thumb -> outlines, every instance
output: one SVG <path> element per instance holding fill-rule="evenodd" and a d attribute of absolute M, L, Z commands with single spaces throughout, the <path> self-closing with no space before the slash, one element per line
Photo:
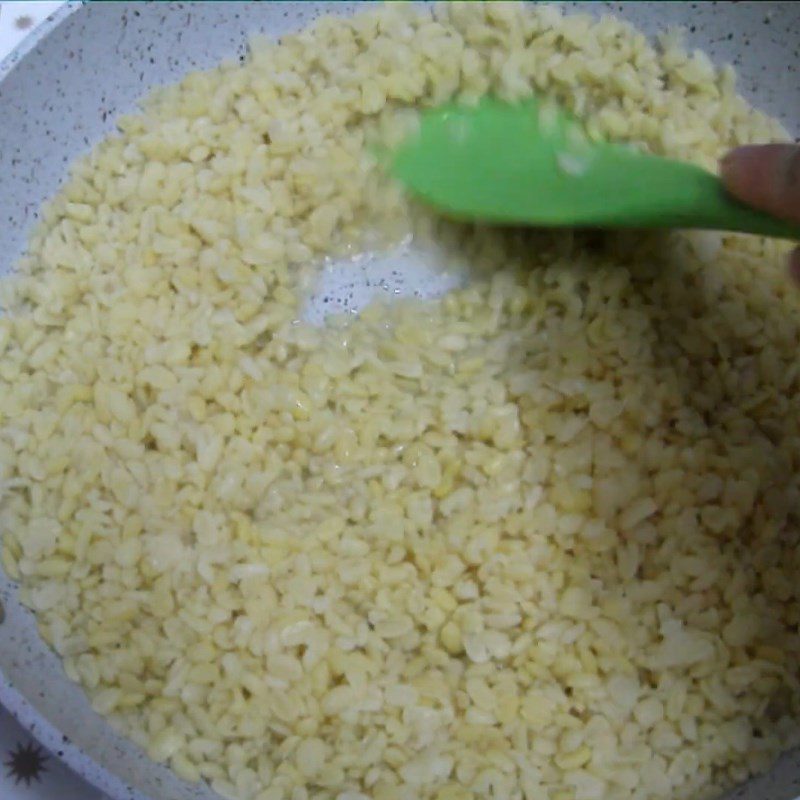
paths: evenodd
<path fill-rule="evenodd" d="M 747 145 L 734 149 L 724 157 L 720 165 L 723 184 L 732 195 L 743 202 L 789 221 L 800 223 L 800 146 L 789 144 Z"/>

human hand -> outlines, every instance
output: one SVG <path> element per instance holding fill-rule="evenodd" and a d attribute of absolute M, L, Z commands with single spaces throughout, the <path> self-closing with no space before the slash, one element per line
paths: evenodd
<path fill-rule="evenodd" d="M 734 149 L 723 158 L 720 165 L 723 184 L 732 195 L 743 202 L 791 222 L 800 223 L 800 145 L 784 144 L 747 145 Z M 794 280 L 800 283 L 800 246 L 790 255 L 789 270 Z"/>

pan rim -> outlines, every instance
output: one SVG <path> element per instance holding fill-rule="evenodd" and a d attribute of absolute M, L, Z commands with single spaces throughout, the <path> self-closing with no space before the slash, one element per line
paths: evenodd
<path fill-rule="evenodd" d="M 31 736 L 87 783 L 114 800 L 151 800 L 147 796 L 127 785 L 118 777 L 95 760 L 61 733 L 21 692 L 17 690 L 0 667 L 0 705 L 29 732 Z M 70 17 L 84 8 L 83 0 L 68 0 L 52 13 L 0 61 L 0 85 L 41 42 Z"/>

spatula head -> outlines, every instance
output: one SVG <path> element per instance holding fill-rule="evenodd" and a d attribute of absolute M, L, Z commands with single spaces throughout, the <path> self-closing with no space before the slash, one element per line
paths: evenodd
<path fill-rule="evenodd" d="M 800 237 L 800 229 L 745 207 L 728 196 L 715 176 L 696 166 L 650 155 L 627 145 L 588 141 L 579 125 L 554 105 L 536 99 L 513 105 L 487 98 L 474 107 L 450 106 L 423 112 L 418 132 L 403 143 L 394 154 L 392 172 L 418 197 L 452 217 L 498 223 L 558 227 L 620 227 L 643 228 L 698 227 L 745 231 L 779 236 Z"/>

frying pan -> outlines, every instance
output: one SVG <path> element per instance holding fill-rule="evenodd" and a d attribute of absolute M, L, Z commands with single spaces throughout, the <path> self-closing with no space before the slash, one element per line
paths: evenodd
<path fill-rule="evenodd" d="M 244 54 L 248 33 L 263 32 L 275 37 L 304 26 L 323 13 L 350 14 L 360 3 L 120 3 L 65 5 L 0 66 L 0 274 L 8 271 L 21 251 L 40 204 L 58 188 L 69 163 L 114 128 L 114 118 L 133 109 L 136 100 L 152 86 L 176 81 L 189 70 L 211 67 L 223 59 Z M 33 616 L 18 603 L 15 586 L 0 571 L 0 598 L 6 613 L 0 625 L 0 700 L 42 743 L 115 800 L 181 800 L 217 797 L 208 787 L 185 784 L 164 767 L 154 763 L 92 711 L 80 688 L 67 679 L 56 656 L 39 640 Z M 693 3 L 577 3 L 565 3 L 566 10 L 612 13 L 628 19 L 651 36 L 674 24 L 688 28 L 688 44 L 704 49 L 715 61 L 734 63 L 740 76 L 740 89 L 754 104 L 781 119 L 794 136 L 800 133 L 800 2 Z M 736 790 L 731 796 L 747 800 L 790 800 L 800 795 L 800 754 L 788 754 L 768 774 Z"/>

